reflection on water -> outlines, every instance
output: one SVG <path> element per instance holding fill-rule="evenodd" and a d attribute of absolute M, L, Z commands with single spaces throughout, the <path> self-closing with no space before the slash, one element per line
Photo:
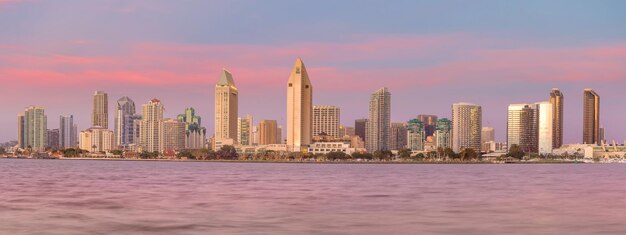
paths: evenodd
<path fill-rule="evenodd" d="M 99 161 L 0 159 L 0 233 L 5 234 L 369 234 L 587 234 L 593 233 L 626 234 L 626 165 L 611 164 L 515 165 L 403 165 L 319 164 L 227 163 L 195 162 Z"/>

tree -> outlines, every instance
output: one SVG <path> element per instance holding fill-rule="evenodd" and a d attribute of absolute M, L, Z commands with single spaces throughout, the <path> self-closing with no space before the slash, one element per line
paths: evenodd
<path fill-rule="evenodd" d="M 405 159 L 405 160 L 410 158 L 411 156 L 411 151 L 412 150 L 404 148 L 406 149 L 402 149 L 398 151 L 398 155 L 401 159 Z"/>
<path fill-rule="evenodd" d="M 120 150 L 112 150 L 111 152 L 112 154 L 118 156 L 120 156 L 124 153 Z"/>
<path fill-rule="evenodd" d="M 180 150 L 176 155 L 177 158 L 182 159 L 184 158 L 189 159 L 196 159 L 194 155 L 193 155 L 191 151 L 187 150 Z"/>
<path fill-rule="evenodd" d="M 6 154 L 6 150 L 4 148 L 0 147 L 0 154 Z"/>
<path fill-rule="evenodd" d="M 424 160 L 425 156 L 423 153 L 420 153 L 416 154 L 413 158 L 413 160 L 417 161 L 421 161 Z"/>
<path fill-rule="evenodd" d="M 351 154 L 353 159 L 358 159 L 371 160 L 373 159 L 373 155 L 370 153 L 355 152 Z"/>
<path fill-rule="evenodd" d="M 330 152 L 325 156 L 332 161 L 339 160 L 346 160 L 347 158 L 347 154 L 343 152 L 339 152 L 338 151 L 334 152 Z"/>
<path fill-rule="evenodd" d="M 455 159 L 459 157 L 458 156 L 451 148 L 445 148 L 444 151 L 446 157 L 449 158 Z"/>
<path fill-rule="evenodd" d="M 469 160 L 471 160 L 478 159 L 478 155 L 476 151 L 472 148 L 464 148 L 459 154 L 462 161 Z"/>
<path fill-rule="evenodd" d="M 220 149 L 216 154 L 218 158 L 222 159 L 235 160 L 238 158 L 238 154 L 233 146 L 229 145 L 225 145 L 220 148 Z"/>
<path fill-rule="evenodd" d="M 509 150 L 506 156 L 508 157 L 512 157 L 521 160 L 525 155 L 525 154 L 519 146 L 520 145 L 514 144 L 509 148 Z"/>
<path fill-rule="evenodd" d="M 373 155 L 374 159 L 379 160 L 388 160 L 390 159 L 392 155 L 391 151 L 387 150 L 378 150 L 373 153 Z"/>

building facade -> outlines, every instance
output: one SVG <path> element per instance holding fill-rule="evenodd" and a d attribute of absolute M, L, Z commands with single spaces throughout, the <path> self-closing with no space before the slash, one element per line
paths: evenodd
<path fill-rule="evenodd" d="M 142 118 L 139 122 L 139 127 L 140 131 L 139 138 L 139 144 L 142 151 L 153 152 L 163 152 L 164 148 L 163 136 L 164 132 L 163 121 L 164 121 L 163 117 L 164 107 L 160 100 L 156 99 L 152 99 L 148 103 L 143 105 L 142 114 Z"/>
<path fill-rule="evenodd" d="M 424 143 L 426 135 L 424 128 L 424 124 L 418 119 L 413 119 L 407 122 L 407 148 L 411 150 L 412 151 L 422 151 L 424 148 Z"/>
<path fill-rule="evenodd" d="M 385 86 L 372 94 L 370 99 L 369 112 L 369 117 L 366 128 L 366 137 L 365 142 L 367 151 L 372 152 L 380 150 L 390 150 L 389 145 L 389 141 L 391 113 L 391 95 L 389 91 Z"/>
<path fill-rule="evenodd" d="M 553 88 L 550 94 L 550 102 L 552 105 L 553 111 L 552 115 L 553 119 L 553 149 L 560 148 L 563 144 L 563 133 L 564 127 L 563 123 L 564 105 L 564 96 L 562 92 L 557 88 Z"/>
<path fill-rule="evenodd" d="M 544 102 L 540 102 L 536 103 L 538 110 L 537 129 L 538 127 L 537 136 L 538 134 L 537 141 L 538 146 L 537 149 L 539 154 L 544 155 L 552 154 L 553 146 L 554 134 L 554 130 L 553 126 L 554 122 L 553 115 L 553 111 L 554 111 L 552 103 L 549 101 Z"/>
<path fill-rule="evenodd" d="M 275 120 L 262 120 L 258 122 L 259 138 L 259 145 L 263 145 L 278 144 L 280 143 L 277 137 L 278 137 L 278 128 L 277 121 Z"/>
<path fill-rule="evenodd" d="M 419 120 L 423 123 L 426 136 L 433 136 L 436 128 L 436 125 L 438 118 L 436 115 L 429 115 L 421 114 L 423 115 L 418 115 L 417 118 Z"/>
<path fill-rule="evenodd" d="M 393 150 L 398 150 L 402 149 L 407 148 L 407 124 L 405 123 L 391 123 L 390 132 L 390 149 Z"/>
<path fill-rule="evenodd" d="M 287 91 L 287 142 L 288 150 L 294 152 L 300 152 L 310 144 L 313 136 L 312 128 L 313 110 L 312 100 L 313 94 L 313 88 L 306 69 L 302 61 L 299 57 L 295 63 L 291 73 L 289 77 Z"/>
<path fill-rule="evenodd" d="M 133 131 L 134 131 L 133 126 L 134 118 L 136 114 L 136 109 L 134 101 L 127 97 L 121 97 L 117 102 L 115 116 L 114 124 L 115 126 L 114 130 L 115 138 L 115 145 L 123 148 L 135 143 Z"/>
<path fill-rule="evenodd" d="M 47 147 L 51 149 L 58 149 L 59 147 L 59 129 L 48 129 L 47 132 Z"/>
<path fill-rule="evenodd" d="M 110 151 L 114 149 L 114 135 L 113 131 L 107 129 L 102 127 L 92 127 L 86 130 L 80 132 L 80 149 L 85 150 L 92 153 L 102 152 L 106 152 Z"/>
<path fill-rule="evenodd" d="M 190 107 L 186 108 L 184 113 L 177 116 L 178 121 L 185 124 L 185 131 L 186 135 L 185 140 L 185 149 L 201 149 L 205 148 L 206 144 L 206 128 L 202 126 L 202 118 L 196 115 L 194 108 Z"/>
<path fill-rule="evenodd" d="M 164 151 L 169 152 L 177 151 L 183 149 L 185 149 L 186 145 L 186 123 L 180 121 L 176 119 L 164 119 L 163 124 L 163 147 Z"/>
<path fill-rule="evenodd" d="M 231 142 L 236 143 L 237 137 L 238 100 L 238 90 L 235 84 L 231 73 L 224 69 L 223 69 L 220 77 L 215 87 L 215 133 L 214 137 L 216 142 Z"/>
<path fill-rule="evenodd" d="M 59 120 L 60 124 L 59 129 L 59 148 L 63 149 L 68 148 L 74 148 L 78 146 L 78 139 L 77 126 L 74 122 L 73 115 L 61 115 Z"/>
<path fill-rule="evenodd" d="M 436 127 L 434 135 L 435 139 L 435 145 L 436 149 L 440 148 L 445 150 L 447 148 L 452 148 L 452 137 L 451 139 L 452 131 L 452 123 L 449 119 L 445 118 L 442 118 L 437 121 Z"/>
<path fill-rule="evenodd" d="M 104 92 L 100 91 L 96 91 L 93 96 L 93 100 L 92 121 L 92 127 L 102 127 L 108 130 L 108 94 Z"/>
<path fill-rule="evenodd" d="M 452 147 L 453 151 L 458 152 L 462 151 L 463 149 L 470 148 L 478 152 L 481 148 L 480 140 L 481 142 L 482 118 L 482 109 L 480 105 L 468 103 L 456 103 L 452 105 Z"/>
<path fill-rule="evenodd" d="M 18 144 L 21 149 L 29 149 L 33 151 L 44 151 L 47 145 L 47 116 L 45 115 L 45 111 L 43 107 L 35 106 L 30 106 L 22 113 L 18 114 Z"/>
<path fill-rule="evenodd" d="M 583 144 L 599 144 L 599 138 L 600 116 L 600 97 L 594 90 L 590 89 L 585 89 L 583 99 Z"/>
<path fill-rule="evenodd" d="M 512 145 L 518 145 L 524 152 L 531 153 L 538 153 L 538 109 L 536 104 L 512 104 L 508 106 L 507 123 L 507 146 L 509 150 Z"/>
<path fill-rule="evenodd" d="M 313 137 L 323 134 L 322 133 L 332 137 L 339 138 L 340 109 L 335 106 L 313 106 Z"/>
<path fill-rule="evenodd" d="M 253 137 L 252 127 L 254 126 L 252 116 L 248 114 L 246 117 L 239 117 L 238 120 L 238 129 L 237 142 L 242 145 L 252 145 L 252 141 Z"/>

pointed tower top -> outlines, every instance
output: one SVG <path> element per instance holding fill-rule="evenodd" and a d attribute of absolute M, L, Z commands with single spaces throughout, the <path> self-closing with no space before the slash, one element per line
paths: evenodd
<path fill-rule="evenodd" d="M 233 81 L 232 75 L 229 71 L 224 68 L 223 68 L 219 79 L 217 85 L 224 85 L 235 86 L 234 79 Z"/>

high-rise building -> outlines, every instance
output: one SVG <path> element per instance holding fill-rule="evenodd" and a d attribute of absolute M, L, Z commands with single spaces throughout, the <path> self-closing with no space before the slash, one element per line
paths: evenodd
<path fill-rule="evenodd" d="M 433 136 L 435 130 L 438 117 L 435 115 L 418 115 L 417 118 L 419 120 L 423 123 L 426 136 Z"/>
<path fill-rule="evenodd" d="M 483 127 L 481 131 L 481 143 L 483 143 L 491 141 L 495 141 L 495 131 L 493 127 Z"/>
<path fill-rule="evenodd" d="M 177 116 L 178 121 L 185 124 L 185 130 L 186 134 L 185 141 L 185 148 L 190 149 L 201 149 L 205 147 L 206 141 L 206 128 L 201 125 L 202 120 L 200 116 L 196 116 L 194 108 L 190 107 L 186 108 L 184 113 Z"/>
<path fill-rule="evenodd" d="M 538 135 L 537 140 L 538 148 L 537 146 L 538 153 L 543 155 L 552 154 L 553 147 L 554 133 L 553 134 L 554 129 L 553 126 L 554 122 L 553 113 L 554 109 L 552 104 L 549 100 L 545 102 L 540 102 L 536 103 L 537 109 L 538 109 L 537 126 L 538 129 L 537 134 Z"/>
<path fill-rule="evenodd" d="M 600 97 L 596 92 L 591 89 L 584 89 L 583 122 L 583 143 L 588 144 L 599 144 L 599 133 L 600 111 Z"/>
<path fill-rule="evenodd" d="M 483 143 L 491 142 L 495 142 L 495 131 L 493 127 L 483 127 L 481 133 L 481 151 L 484 152 L 489 152 L 489 149 L 486 149 L 485 147 L 490 145 L 486 145 Z"/>
<path fill-rule="evenodd" d="M 164 134 L 163 119 L 164 105 L 157 99 L 152 99 L 148 103 L 143 105 L 143 112 L 142 118 L 139 122 L 140 135 L 139 136 L 139 143 L 143 151 L 152 152 L 163 152 L 164 147 L 163 134 Z"/>
<path fill-rule="evenodd" d="M 436 126 L 436 129 L 434 134 L 435 140 L 435 146 L 437 149 L 440 148 L 444 149 L 448 148 L 452 148 L 452 140 L 451 136 L 452 132 L 452 123 L 449 119 L 445 118 L 441 118 L 443 119 L 438 119 Z"/>
<path fill-rule="evenodd" d="M 420 151 L 424 149 L 424 141 L 426 136 L 425 135 L 424 124 L 418 119 L 413 119 L 407 122 L 407 148 L 413 151 Z"/>
<path fill-rule="evenodd" d="M 107 129 L 102 127 L 96 126 L 80 132 L 80 149 L 82 149 L 93 153 L 96 152 L 106 152 L 110 151 L 114 149 L 114 135 L 113 131 Z"/>
<path fill-rule="evenodd" d="M 168 152 L 180 150 L 185 148 L 186 134 L 186 123 L 180 121 L 176 119 L 164 119 L 163 124 L 163 149 Z"/>
<path fill-rule="evenodd" d="M 230 142 L 235 143 L 237 139 L 237 129 L 238 107 L 238 90 L 235 84 L 231 73 L 224 69 L 223 69 L 220 77 L 215 87 L 215 142 Z"/>
<path fill-rule="evenodd" d="M 605 129 L 602 127 L 600 127 L 599 130 L 599 141 L 597 141 L 601 144 L 605 142 L 606 141 L 605 136 Z"/>
<path fill-rule="evenodd" d="M 47 132 L 47 147 L 53 149 L 58 149 L 59 147 L 59 129 L 48 129 Z"/>
<path fill-rule="evenodd" d="M 312 100 L 313 94 L 313 88 L 306 69 L 302 61 L 299 57 L 295 63 L 288 80 L 287 97 L 287 145 L 288 151 L 299 152 L 310 144 L 313 136 L 312 128 L 313 110 Z"/>
<path fill-rule="evenodd" d="M 253 120 L 252 116 L 248 114 L 246 117 L 239 117 L 238 120 L 238 129 L 237 142 L 242 145 L 252 145 L 252 138 L 253 140 L 252 132 Z"/>
<path fill-rule="evenodd" d="M 121 97 L 117 102 L 115 117 L 115 126 L 114 130 L 115 138 L 115 146 L 124 148 L 131 144 L 135 143 L 133 131 L 133 123 L 136 118 L 136 112 L 135 103 L 128 97 Z"/>
<path fill-rule="evenodd" d="M 462 151 L 463 149 L 470 148 L 478 152 L 481 148 L 480 140 L 481 142 L 482 118 L 482 109 L 480 105 L 468 103 L 456 103 L 452 105 L 452 147 L 453 151 L 458 152 Z"/>
<path fill-rule="evenodd" d="M 30 149 L 33 151 L 44 151 L 46 147 L 47 143 L 47 116 L 45 115 L 45 111 L 43 107 L 35 106 L 30 106 L 22 113 L 18 114 L 18 141 L 20 149 Z"/>
<path fill-rule="evenodd" d="M 92 127 L 102 127 L 108 130 L 108 94 L 104 92 L 100 91 L 96 91 L 94 94 L 93 99 L 92 125 Z"/>
<path fill-rule="evenodd" d="M 389 150 L 390 119 L 391 109 L 391 95 L 387 88 L 383 87 L 372 94 L 370 99 L 369 112 L 369 118 L 367 123 L 365 144 L 367 151 L 372 152 L 379 150 Z"/>
<path fill-rule="evenodd" d="M 390 149 L 393 150 L 398 150 L 407 148 L 407 124 L 405 123 L 391 123 L 390 132 Z"/>
<path fill-rule="evenodd" d="M 507 139 L 508 149 L 511 149 L 511 145 L 518 145 L 524 152 L 531 153 L 538 153 L 538 109 L 536 104 L 512 104 L 508 106 L 507 131 Z"/>
<path fill-rule="evenodd" d="M 277 143 L 280 144 L 284 144 L 284 141 L 282 137 L 283 135 L 283 127 L 279 125 L 277 129 Z"/>
<path fill-rule="evenodd" d="M 275 120 L 261 120 L 258 125 L 259 135 L 259 145 L 263 145 L 276 144 L 280 143 L 278 139 L 277 140 L 278 134 L 278 128 L 277 121 Z"/>
<path fill-rule="evenodd" d="M 359 136 L 361 139 L 361 140 L 365 141 L 366 137 L 366 128 L 368 119 L 356 119 L 355 122 L 355 135 Z"/>
<path fill-rule="evenodd" d="M 346 136 L 354 136 L 355 134 L 355 129 L 354 127 L 344 126 L 340 126 L 339 129 L 339 137 L 342 138 Z"/>
<path fill-rule="evenodd" d="M 72 148 L 77 147 L 77 143 L 78 143 L 76 126 L 73 120 L 73 115 L 60 115 L 59 140 L 59 147 L 64 149 L 67 148 Z"/>
<path fill-rule="evenodd" d="M 318 136 L 324 134 L 335 138 L 339 138 L 340 109 L 335 106 L 313 106 L 313 136 Z"/>
<path fill-rule="evenodd" d="M 552 116 L 553 118 L 553 142 L 552 140 L 553 145 L 553 149 L 560 148 L 563 144 L 563 131 L 564 127 L 563 122 L 563 117 L 564 97 L 563 93 L 557 88 L 553 88 L 550 94 L 550 103 L 552 104 L 553 112 Z"/>

